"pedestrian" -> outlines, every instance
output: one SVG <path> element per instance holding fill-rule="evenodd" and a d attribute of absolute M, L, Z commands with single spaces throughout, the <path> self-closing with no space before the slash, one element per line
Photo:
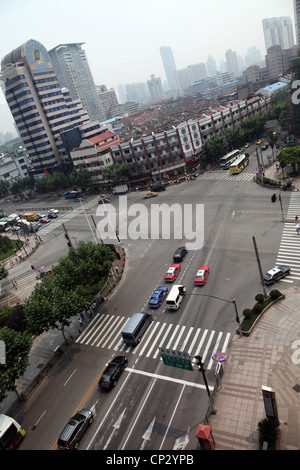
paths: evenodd
<path fill-rule="evenodd" d="M 16 281 L 15 277 L 13 281 L 17 289 L 17 279 Z"/>
<path fill-rule="evenodd" d="M 298 216 L 296 214 L 295 219 L 295 223 L 298 224 Z"/>
<path fill-rule="evenodd" d="M 80 313 L 80 317 L 83 322 L 84 322 L 85 318 L 83 311 Z"/>
<path fill-rule="evenodd" d="M 83 322 L 81 317 L 79 317 L 78 322 L 81 328 L 83 326 Z"/>

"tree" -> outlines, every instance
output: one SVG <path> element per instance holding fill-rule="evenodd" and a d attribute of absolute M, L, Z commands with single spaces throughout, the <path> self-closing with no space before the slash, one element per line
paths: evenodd
<path fill-rule="evenodd" d="M 272 149 L 272 153 L 273 161 L 273 163 L 275 159 L 274 156 L 274 148 L 279 139 L 280 136 L 279 133 L 275 132 L 274 129 L 269 129 L 264 133 L 264 137 L 267 141 L 269 145 Z"/>
<path fill-rule="evenodd" d="M 78 188 L 81 187 L 86 187 L 90 185 L 91 181 L 91 176 L 90 172 L 86 169 L 82 169 L 76 170 L 75 167 L 70 175 L 70 181 L 72 185 Z"/>
<path fill-rule="evenodd" d="M 126 164 L 119 163 L 115 165 L 111 165 L 103 169 L 102 174 L 104 180 L 110 182 L 114 185 L 118 184 L 127 179 L 130 171 L 130 165 Z"/>
<path fill-rule="evenodd" d="M 6 391 L 16 391 L 16 380 L 23 375 L 29 363 L 29 355 L 32 342 L 32 336 L 27 332 L 18 332 L 5 326 L 0 331 L 0 340 L 4 342 L 6 354 L 6 360 L 5 364 L 0 364 L 0 402 L 6 397 Z"/>
<path fill-rule="evenodd" d="M 293 167 L 295 173 L 297 171 L 297 167 L 300 163 L 300 148 L 298 147 L 288 147 L 283 149 L 282 149 L 278 156 L 278 161 L 280 162 L 280 166 L 283 168 L 290 164 L 290 165 L 294 166 Z"/>
<path fill-rule="evenodd" d="M 83 293 L 83 289 L 79 286 L 71 290 L 66 289 L 64 285 L 60 285 L 59 280 L 54 277 L 52 280 L 45 279 L 40 284 L 36 284 L 34 290 L 28 299 L 24 307 L 25 311 L 26 320 L 28 324 L 28 330 L 33 335 L 38 335 L 50 329 L 56 329 L 61 330 L 66 343 L 67 341 L 65 334 L 65 327 L 71 325 L 71 318 L 82 310 L 86 304 Z"/>

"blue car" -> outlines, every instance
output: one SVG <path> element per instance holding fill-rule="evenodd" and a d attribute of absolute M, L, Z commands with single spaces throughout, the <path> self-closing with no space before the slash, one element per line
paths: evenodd
<path fill-rule="evenodd" d="M 154 307 L 159 307 L 161 304 L 165 296 L 168 291 L 168 287 L 164 286 L 160 286 L 154 291 L 149 301 L 149 306 Z"/>

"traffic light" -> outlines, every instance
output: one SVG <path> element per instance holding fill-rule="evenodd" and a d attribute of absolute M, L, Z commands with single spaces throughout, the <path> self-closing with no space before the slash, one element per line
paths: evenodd
<path fill-rule="evenodd" d="M 277 199 L 277 197 L 275 193 L 274 193 L 271 198 L 272 203 L 275 203 Z"/>

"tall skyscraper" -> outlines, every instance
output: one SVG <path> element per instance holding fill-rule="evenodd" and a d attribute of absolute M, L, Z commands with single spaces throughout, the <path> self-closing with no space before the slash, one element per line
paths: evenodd
<path fill-rule="evenodd" d="M 1 62 L 1 71 L 0 78 L 4 83 L 2 87 L 7 102 L 19 132 L 22 138 L 31 162 L 33 174 L 40 175 L 49 170 L 50 172 L 58 166 L 69 163 L 68 145 L 73 141 L 80 142 L 82 137 L 91 134 L 93 128 L 100 127 L 99 123 L 91 123 L 87 113 L 84 109 L 80 100 L 72 100 L 68 89 L 60 87 L 49 54 L 42 44 L 34 40 L 29 40 L 5 56 Z"/>
<path fill-rule="evenodd" d="M 292 22 L 290 17 L 276 17 L 272 18 L 264 19 L 262 21 L 264 37 L 265 41 L 266 51 L 271 47 L 277 45 L 281 46 L 282 50 L 292 48 L 294 44 L 294 38 L 293 27 Z"/>
<path fill-rule="evenodd" d="M 227 50 L 225 54 L 226 60 L 226 66 L 227 72 L 232 73 L 233 73 L 235 77 L 238 77 L 240 75 L 239 70 L 238 62 L 236 52 L 230 49 L 228 50 Z"/>
<path fill-rule="evenodd" d="M 150 95 L 152 100 L 154 101 L 159 100 L 164 97 L 164 93 L 160 77 L 155 77 L 152 73 L 151 78 L 151 79 L 147 81 L 147 83 Z"/>
<path fill-rule="evenodd" d="M 212 76 L 216 74 L 218 69 L 214 58 L 210 55 L 209 55 L 206 62 L 206 67 L 208 76 Z"/>
<path fill-rule="evenodd" d="M 176 86 L 175 74 L 173 73 L 176 71 L 176 67 L 171 47 L 167 46 L 161 46 L 160 48 L 160 52 L 165 72 L 168 84 L 169 90 L 169 91 L 174 93 L 174 95 L 175 95 L 177 91 Z"/>
<path fill-rule="evenodd" d="M 300 0 L 294 0 L 294 17 L 295 21 L 296 39 L 296 43 L 299 47 L 300 45 Z"/>
<path fill-rule="evenodd" d="M 71 96 L 73 100 L 80 99 L 84 108 L 86 109 L 91 120 L 96 120 L 103 121 L 105 118 L 92 75 L 85 52 L 81 46 L 85 43 L 72 43 L 70 44 L 61 44 L 50 50 L 49 53 L 60 86 L 68 88 Z"/>

